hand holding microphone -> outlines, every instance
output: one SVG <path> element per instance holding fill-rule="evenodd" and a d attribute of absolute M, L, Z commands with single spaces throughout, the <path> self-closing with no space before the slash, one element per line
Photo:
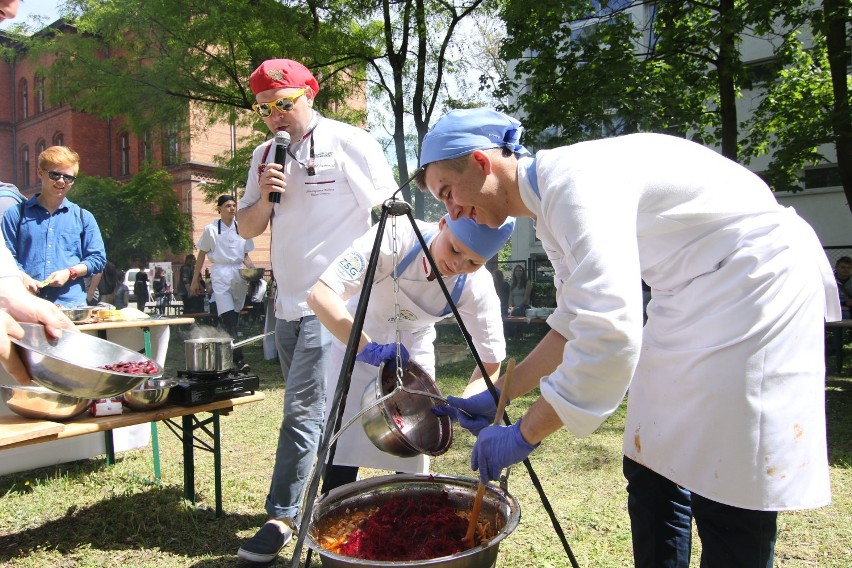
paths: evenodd
<path fill-rule="evenodd" d="M 275 135 L 275 149 L 274 162 L 282 167 L 282 172 L 284 167 L 287 153 L 291 140 L 290 134 L 285 131 L 278 131 Z M 273 203 L 280 203 L 281 196 L 281 192 L 277 191 L 268 193 L 269 201 Z"/>

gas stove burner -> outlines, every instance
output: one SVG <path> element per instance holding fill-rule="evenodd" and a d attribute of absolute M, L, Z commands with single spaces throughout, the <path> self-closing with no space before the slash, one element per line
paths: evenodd
<path fill-rule="evenodd" d="M 231 377 L 235 377 L 246 376 L 246 373 L 243 373 L 234 368 L 226 370 L 218 371 L 200 371 L 178 370 L 177 373 L 178 377 L 196 379 L 200 380 L 221 379 Z"/>
<path fill-rule="evenodd" d="M 227 372 L 224 376 L 218 377 L 207 376 L 203 378 L 196 376 L 187 376 L 198 374 L 178 371 L 177 384 L 170 389 L 168 398 L 170 402 L 184 406 L 203 404 L 229 398 L 252 394 L 259 389 L 259 376 L 236 372 L 235 370 Z"/>

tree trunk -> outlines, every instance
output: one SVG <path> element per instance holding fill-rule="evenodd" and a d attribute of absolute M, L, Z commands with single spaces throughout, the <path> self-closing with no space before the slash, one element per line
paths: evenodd
<path fill-rule="evenodd" d="M 738 28 L 736 14 L 734 8 L 734 0 L 721 0 L 719 4 L 719 51 L 717 63 L 717 71 L 719 94 L 719 107 L 721 131 L 721 149 L 722 155 L 737 162 L 738 152 L 738 122 L 737 118 L 735 76 L 738 57 L 736 41 Z"/>
<path fill-rule="evenodd" d="M 823 7 L 826 25 L 825 31 L 828 57 L 833 87 L 834 106 L 832 118 L 832 127 L 835 139 L 837 162 L 841 180 L 847 200 L 847 205 L 852 213 L 852 116 L 850 116 L 849 95 L 847 84 L 847 70 L 850 59 L 850 53 L 846 41 L 845 31 L 848 24 L 849 0 L 824 0 Z"/>

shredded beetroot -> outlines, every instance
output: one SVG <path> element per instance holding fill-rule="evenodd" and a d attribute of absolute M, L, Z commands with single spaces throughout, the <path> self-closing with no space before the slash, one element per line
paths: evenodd
<path fill-rule="evenodd" d="M 391 499 L 357 529 L 351 533 L 340 550 L 340 554 L 361 559 L 389 561 L 422 560 L 451 555 L 467 549 L 462 540 L 467 530 L 468 521 L 456 513 L 457 509 L 452 503 L 446 492 L 408 498 L 396 497 Z"/>
<path fill-rule="evenodd" d="M 155 374 L 158 370 L 156 364 L 152 361 L 126 361 L 101 366 L 100 368 L 117 372 L 132 374 Z"/>
<path fill-rule="evenodd" d="M 392 417 L 395 424 L 400 430 L 404 430 L 405 424 L 404 420 L 401 416 L 397 414 L 393 414 Z"/>

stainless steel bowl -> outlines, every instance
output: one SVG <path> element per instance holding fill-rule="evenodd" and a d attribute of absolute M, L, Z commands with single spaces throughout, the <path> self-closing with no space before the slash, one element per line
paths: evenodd
<path fill-rule="evenodd" d="M 122 402 L 130 408 L 137 411 L 152 410 L 163 406 L 168 400 L 168 395 L 172 387 L 177 384 L 177 381 L 170 379 L 151 379 L 146 381 L 141 385 L 122 394 Z"/>
<path fill-rule="evenodd" d="M 20 355 L 29 373 L 35 382 L 52 390 L 80 398 L 97 399 L 115 397 L 138 386 L 147 380 L 162 375 L 162 368 L 154 361 L 157 372 L 148 374 L 134 374 L 111 371 L 100 367 L 123 362 L 147 362 L 148 358 L 137 352 L 91 335 L 65 330 L 59 339 L 48 338 L 41 324 L 20 323 L 24 330 L 23 339 L 10 338 L 19 348 Z"/>
<path fill-rule="evenodd" d="M 10 409 L 21 416 L 32 419 L 40 419 L 59 420 L 72 418 L 84 412 L 93 400 L 79 398 L 57 392 L 40 386 L 0 385 L 3 400 Z"/>
<path fill-rule="evenodd" d="M 477 490 L 478 480 L 464 478 L 406 474 L 370 478 L 339 487 L 322 496 L 315 504 L 306 536 L 307 545 L 321 556 L 322 566 L 329 568 L 399 568 L 418 567 L 441 568 L 489 568 L 495 565 L 500 542 L 516 528 L 520 520 L 520 508 L 514 497 L 497 487 L 487 486 L 482 505 L 481 515 L 490 520 L 496 531 L 496 535 L 488 541 L 468 550 L 451 555 L 432 559 L 415 561 L 378 561 L 361 559 L 345 556 L 329 551 L 320 544 L 324 528 L 348 510 L 380 506 L 393 497 L 417 497 L 425 494 L 446 492 L 453 503 L 457 504 L 460 510 L 471 510 Z"/>
<path fill-rule="evenodd" d="M 93 312 L 99 308 L 92 306 L 94 307 L 87 307 L 61 308 L 64 314 L 73 322 L 82 322 L 91 318 L 92 318 Z"/>
<path fill-rule="evenodd" d="M 378 449 L 399 457 L 411 457 L 421 454 L 436 456 L 445 453 L 452 445 L 452 423 L 450 417 L 433 415 L 431 408 L 443 404 L 440 390 L 432 377 L 422 367 L 411 361 L 402 376 L 402 385 L 407 389 L 428 393 L 438 398 L 398 390 L 388 399 L 364 412 L 361 419 L 366 435 Z M 379 369 L 376 379 L 369 384 L 362 395 L 361 408 L 367 408 L 381 398 L 396 390 L 397 384 L 396 372 L 383 364 Z"/>
<path fill-rule="evenodd" d="M 263 277 L 264 273 L 264 268 L 240 268 L 240 274 L 242 278 L 250 282 L 254 282 L 259 280 Z"/>

